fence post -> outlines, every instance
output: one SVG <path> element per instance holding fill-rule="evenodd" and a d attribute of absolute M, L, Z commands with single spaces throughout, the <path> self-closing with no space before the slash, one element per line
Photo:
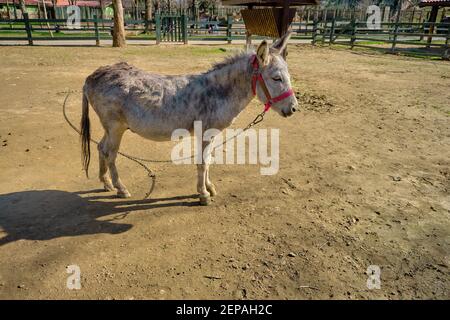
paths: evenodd
<path fill-rule="evenodd" d="M 330 47 L 332 43 L 334 43 L 333 37 L 335 32 L 336 13 L 336 11 L 335 9 L 333 16 L 333 18 L 330 32 L 329 41 L 329 42 Z"/>
<path fill-rule="evenodd" d="M 357 26 L 356 17 L 356 7 L 353 7 L 353 9 L 350 14 L 351 26 L 351 32 L 350 45 L 350 49 L 353 50 L 355 41 L 356 39 Z"/>
<path fill-rule="evenodd" d="M 321 44 L 324 45 L 326 36 L 327 25 L 327 21 L 325 20 L 323 25 L 322 34 Z"/>
<path fill-rule="evenodd" d="M 318 21 L 316 17 L 315 17 L 313 21 L 313 26 L 312 41 L 312 45 L 315 45 L 316 41 L 318 25 Z"/>
<path fill-rule="evenodd" d="M 447 27 L 448 27 L 448 29 L 445 43 L 443 57 L 442 55 L 442 59 L 446 60 L 450 60 L 449 46 L 450 34 L 450 22 Z"/>
<path fill-rule="evenodd" d="M 159 13 L 157 13 L 156 15 L 155 13 L 155 17 L 156 33 L 156 44 L 159 44 L 161 40 L 161 17 Z"/>
<path fill-rule="evenodd" d="M 394 28 L 394 33 L 392 45 L 390 51 L 392 53 L 396 52 L 395 51 L 395 47 L 397 39 L 397 37 L 399 26 L 400 16 L 400 12 L 398 12 L 396 19 L 395 25 Z"/>
<path fill-rule="evenodd" d="M 188 44 L 188 38 L 187 34 L 188 22 L 187 15 L 183 14 L 182 17 L 182 26 L 183 40 L 184 44 Z"/>
<path fill-rule="evenodd" d="M 428 36 L 427 40 L 427 44 L 426 48 L 430 48 L 433 38 L 433 35 L 435 31 L 437 25 L 436 20 L 437 22 L 437 18 L 439 7 L 437 6 L 432 6 L 432 11 L 431 9 L 430 15 L 428 21 L 430 21 L 429 24 Z"/>
<path fill-rule="evenodd" d="M 422 24 L 423 9 L 420 10 L 419 23 Z M 421 33 L 422 33 L 426 32 L 424 30 L 424 25 L 420 26 L 422 27 Z M 423 35 L 421 35 L 419 41 L 423 41 Z"/>
<path fill-rule="evenodd" d="M 98 21 L 96 13 L 94 16 L 94 24 L 95 32 L 96 46 L 100 46 L 100 38 L 99 34 Z"/>
<path fill-rule="evenodd" d="M 90 27 L 89 20 L 89 7 L 80 7 L 85 10 L 82 11 L 84 11 L 85 17 L 87 24 L 88 29 Z M 81 12 L 80 13 L 82 17 L 82 12 L 80 9 Z"/>
<path fill-rule="evenodd" d="M 29 44 L 29 45 L 33 45 L 32 32 L 31 25 L 29 21 L 29 17 L 27 12 L 24 12 L 23 14 L 23 18 L 25 26 L 26 34 L 27 32 L 27 37 Z"/>
<path fill-rule="evenodd" d="M 232 17 L 231 15 L 227 15 L 227 43 L 230 44 L 232 43 L 232 30 L 231 32 L 232 24 Z"/>
<path fill-rule="evenodd" d="M 246 51 L 249 51 L 250 50 L 252 46 L 252 41 L 251 34 L 247 29 L 246 32 L 246 47 L 245 45 Z"/>
<path fill-rule="evenodd" d="M 353 18 L 351 23 L 352 25 L 352 29 L 350 42 L 351 48 L 349 49 L 353 50 L 355 41 L 356 40 L 357 24 L 356 20 Z"/>

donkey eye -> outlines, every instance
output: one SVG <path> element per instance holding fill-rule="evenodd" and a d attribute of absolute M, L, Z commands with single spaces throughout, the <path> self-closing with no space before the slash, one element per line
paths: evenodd
<path fill-rule="evenodd" d="M 272 78 L 274 81 L 282 82 L 282 78 L 280 77 L 276 77 Z"/>

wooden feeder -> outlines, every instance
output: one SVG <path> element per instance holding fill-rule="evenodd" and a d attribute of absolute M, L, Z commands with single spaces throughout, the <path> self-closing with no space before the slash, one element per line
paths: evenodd
<path fill-rule="evenodd" d="M 260 8 L 256 9 L 246 9 L 240 10 L 246 27 L 247 32 L 251 35 L 255 35 L 266 36 L 274 38 L 279 38 L 284 34 L 285 30 L 285 26 L 282 25 L 283 17 L 283 8 Z M 290 7 L 288 11 L 287 23 L 288 27 L 290 25 L 295 15 L 296 9 Z"/>
<path fill-rule="evenodd" d="M 247 9 L 240 10 L 247 30 L 246 39 L 247 47 L 249 47 L 251 43 L 251 35 L 257 35 L 277 38 L 282 36 L 287 32 L 292 21 L 295 15 L 296 9 L 290 7 L 306 5 L 318 5 L 320 1 L 318 0 L 222 0 L 222 4 L 226 6 L 245 6 Z"/>

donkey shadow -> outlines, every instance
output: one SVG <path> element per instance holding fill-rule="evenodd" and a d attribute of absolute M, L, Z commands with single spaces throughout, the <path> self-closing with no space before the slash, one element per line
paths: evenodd
<path fill-rule="evenodd" d="M 198 198 L 197 194 L 167 198 L 140 200 L 106 201 L 99 201 L 115 197 L 99 191 L 103 190 L 94 190 L 86 192 L 70 192 L 55 190 L 38 190 L 34 191 L 25 191 L 6 194 L 0 194 L 0 236 L 2 230 L 7 235 L 0 239 L 0 246 L 22 239 L 31 240 L 48 240 L 61 237 L 67 237 L 102 233 L 117 234 L 125 232 L 131 229 L 132 225 L 119 222 L 127 215 L 137 210 L 144 210 L 167 207 L 184 206 L 197 206 L 199 201 L 188 201 L 186 200 Z M 117 214 L 109 219 L 97 219 L 106 216 Z M 88 196 L 79 196 L 83 194 L 89 194 L 95 193 L 98 195 Z"/>

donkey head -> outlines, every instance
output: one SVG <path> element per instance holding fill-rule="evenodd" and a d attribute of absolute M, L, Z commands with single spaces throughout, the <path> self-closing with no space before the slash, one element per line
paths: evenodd
<path fill-rule="evenodd" d="M 280 97 L 291 89 L 290 75 L 288 71 L 287 64 L 283 57 L 283 53 L 286 48 L 291 33 L 289 32 L 279 39 L 270 47 L 265 40 L 258 47 L 256 54 L 260 69 L 259 70 L 269 94 L 271 98 Z M 272 108 L 281 115 L 285 117 L 291 116 L 298 109 L 298 103 L 294 94 L 293 94 L 279 101 L 272 103 Z M 256 93 L 259 100 L 265 104 L 267 101 L 267 93 L 264 91 L 263 84 L 259 83 L 256 87 Z"/>

